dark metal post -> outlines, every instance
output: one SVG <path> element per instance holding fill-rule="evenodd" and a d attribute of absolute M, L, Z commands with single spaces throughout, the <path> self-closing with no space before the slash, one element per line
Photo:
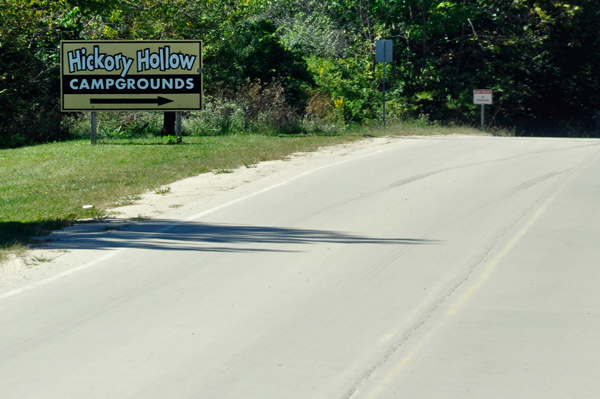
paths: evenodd
<path fill-rule="evenodd" d="M 485 105 L 483 104 L 481 104 L 481 129 L 482 131 L 485 130 L 484 122 L 485 120 Z"/>
<path fill-rule="evenodd" d="M 91 112 L 91 133 L 90 131 L 91 144 L 94 145 L 97 143 L 97 112 Z"/>
<path fill-rule="evenodd" d="M 386 115 L 385 100 L 386 84 L 385 77 L 386 63 L 384 60 L 383 64 L 383 123 L 384 129 L 386 126 Z M 385 60 L 385 49 L 384 51 L 384 58 Z"/>

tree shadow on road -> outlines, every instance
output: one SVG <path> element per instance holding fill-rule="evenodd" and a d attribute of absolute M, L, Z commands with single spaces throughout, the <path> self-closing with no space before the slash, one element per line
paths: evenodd
<path fill-rule="evenodd" d="M 222 224 L 213 224 L 164 220 L 150 220 L 139 223 L 125 226 L 112 223 L 89 225 L 80 225 L 56 232 L 42 240 L 40 244 L 49 249 L 69 250 L 78 248 L 99 250 L 121 248 L 130 248 L 185 251 L 242 252 L 296 252 L 302 250 L 294 245 L 337 244 L 410 245 L 436 244 L 440 241 L 423 239 L 370 237 L 345 232 L 278 227 L 255 226 Z"/>

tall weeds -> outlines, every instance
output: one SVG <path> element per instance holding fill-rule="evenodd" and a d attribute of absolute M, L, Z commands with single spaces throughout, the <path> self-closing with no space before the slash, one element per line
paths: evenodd
<path fill-rule="evenodd" d="M 269 134 L 280 133 L 299 133 L 303 131 L 299 112 L 286 101 L 285 94 L 281 81 L 276 80 L 266 83 L 259 80 L 255 80 L 247 83 L 238 88 L 235 92 L 227 88 L 218 89 L 211 95 L 207 95 L 204 110 L 188 114 L 187 120 L 185 125 L 191 135 L 219 135 L 241 133 Z"/>

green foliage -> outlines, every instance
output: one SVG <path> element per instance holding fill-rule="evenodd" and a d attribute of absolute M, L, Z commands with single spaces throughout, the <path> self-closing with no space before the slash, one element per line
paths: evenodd
<path fill-rule="evenodd" d="M 68 133 L 62 123 L 59 100 L 59 88 L 58 47 L 60 40 L 75 37 L 77 30 L 62 4 L 44 0 L 36 0 L 28 2 L 13 0 L 1 0 L 0 5 L 0 14 L 5 22 L 0 29 L 0 147 L 14 147 L 34 142 L 44 142 L 58 140 L 68 137 Z"/>
<path fill-rule="evenodd" d="M 341 114 L 346 122 L 362 122 L 374 118 L 376 107 L 380 104 L 381 98 L 377 91 L 376 82 L 373 78 L 372 64 L 369 60 L 350 58 L 335 60 L 313 57 L 309 58 L 309 69 L 315 78 L 316 84 L 327 90 L 334 101 L 335 111 Z"/>
<path fill-rule="evenodd" d="M 256 81 L 269 82 L 275 80 L 281 81 L 284 88 L 287 101 L 295 106 L 305 105 L 306 98 L 305 90 L 312 82 L 312 77 L 308 72 L 306 62 L 298 51 L 286 49 L 277 37 L 275 25 L 271 21 L 260 19 L 252 21 L 243 21 L 236 25 L 227 40 L 212 54 L 207 54 L 206 63 L 213 66 L 207 72 L 208 88 L 209 93 L 214 88 L 223 86 L 232 88 L 249 81 Z"/>
<path fill-rule="evenodd" d="M 170 135 L 166 135 L 168 136 L 164 136 L 163 139 L 166 144 L 178 144 L 179 142 L 178 138 L 176 136 Z"/>

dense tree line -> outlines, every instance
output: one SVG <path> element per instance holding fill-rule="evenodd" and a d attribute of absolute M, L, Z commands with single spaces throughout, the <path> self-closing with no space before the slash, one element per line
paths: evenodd
<path fill-rule="evenodd" d="M 596 131 L 596 109 L 600 109 L 600 6 L 593 0 L 462 0 L 448 1 L 426 0 L 196 0 L 0 0 L 0 13 L 3 23 L 0 29 L 0 148 L 69 138 L 70 131 L 59 105 L 59 42 L 68 39 L 200 39 L 204 41 L 205 87 L 207 94 L 235 99 L 236 88 L 258 82 L 277 82 L 284 92 L 287 104 L 299 117 L 321 119 L 333 118 L 346 124 L 371 122 L 381 117 L 380 95 L 382 67 L 374 60 L 374 42 L 379 39 L 393 39 L 395 60 L 386 69 L 389 119 L 419 118 L 425 122 L 474 123 L 479 110 L 472 103 L 472 89 L 493 88 L 495 95 L 488 125 L 515 128 L 519 134 L 552 135 L 593 135 Z"/>

